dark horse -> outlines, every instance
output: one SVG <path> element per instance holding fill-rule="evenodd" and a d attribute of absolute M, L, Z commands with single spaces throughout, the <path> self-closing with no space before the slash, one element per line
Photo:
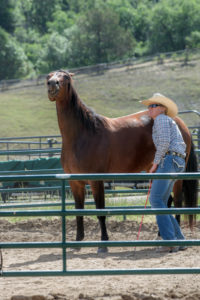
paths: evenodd
<path fill-rule="evenodd" d="M 149 118 L 146 111 L 141 112 L 117 118 L 109 118 L 96 114 L 81 101 L 73 86 L 71 78 L 73 74 L 61 70 L 50 73 L 47 77 L 48 96 L 51 101 L 56 101 L 56 106 L 59 126 L 62 137 L 62 148 L 61 161 L 63 168 L 66 173 L 131 173 L 135 172 L 148 171 L 151 167 L 155 152 L 155 148 L 152 139 L 152 130 L 153 120 Z M 105 208 L 104 189 L 104 185 L 102 181 L 91 181 L 87 182 L 79 181 L 71 181 L 70 184 L 75 200 L 75 207 L 78 209 L 84 209 L 85 191 L 85 183 L 90 184 L 96 205 L 96 208 L 101 209 Z M 192 163 L 195 159 L 192 143 L 191 135 L 189 130 L 181 119 L 176 116 L 175 120 L 181 131 L 187 146 L 187 156 L 186 161 L 188 166 L 191 168 L 186 171 L 196 171 L 195 167 Z M 196 188 L 188 182 L 186 204 L 192 207 L 196 206 L 197 196 Z M 182 181 L 177 181 L 174 188 L 175 206 L 181 206 L 180 202 L 182 191 Z M 84 231 L 83 216 L 77 216 L 77 233 L 76 240 L 79 241 L 84 238 Z M 108 236 L 106 228 L 105 216 L 98 216 L 101 230 L 101 240 L 108 240 Z M 98 250 L 101 251 L 106 251 L 106 247 Z M 192 217 L 189 224 L 192 225 Z"/>

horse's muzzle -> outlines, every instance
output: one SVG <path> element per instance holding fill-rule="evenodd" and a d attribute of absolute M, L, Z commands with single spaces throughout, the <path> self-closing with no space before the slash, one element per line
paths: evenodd
<path fill-rule="evenodd" d="M 59 82 L 54 80 L 48 80 L 47 84 L 48 88 L 48 95 L 50 100 L 55 100 L 54 97 L 56 97 L 59 91 Z"/>

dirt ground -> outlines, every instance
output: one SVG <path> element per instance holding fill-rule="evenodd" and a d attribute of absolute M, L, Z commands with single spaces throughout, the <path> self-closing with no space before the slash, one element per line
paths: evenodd
<path fill-rule="evenodd" d="M 77 299 L 81 300 L 136 300 L 140 299 L 147 300 L 177 299 L 192 300 L 200 299 L 200 275 L 128 275 L 120 276 L 117 275 L 113 276 L 42 277 L 0 277 L 0 300 L 73 300 Z M 97 254 L 97 248 L 83 248 L 79 251 L 72 249 L 67 249 L 67 266 L 68 270 L 80 269 L 119 269 L 175 267 L 200 267 L 200 247 L 193 246 L 184 251 L 180 251 L 176 253 L 157 253 L 154 247 L 143 247 L 135 249 L 131 247 L 117 248 L 109 248 L 108 254 Z M 0 221 L 0 242 L 55 242 L 61 240 L 61 223 L 59 219 L 53 219 L 49 220 L 41 219 L 33 219 L 26 221 L 11 223 L 2 218 Z M 3 271 L 36 270 L 62 270 L 62 257 L 60 249 L 3 249 Z M 140 219 L 133 221 L 128 220 L 120 222 L 110 217 L 107 222 L 110 240 L 136 240 Z M 95 219 L 85 219 L 85 240 L 99 240 L 100 236 L 99 226 Z M 140 239 L 154 239 L 156 235 L 156 226 L 153 220 L 151 224 L 144 221 L 140 235 Z M 76 228 L 75 224 L 75 220 L 67 220 L 67 240 L 74 240 Z M 182 229 L 187 239 L 195 238 L 200 239 L 200 224 L 197 225 L 193 234 L 186 227 Z"/>

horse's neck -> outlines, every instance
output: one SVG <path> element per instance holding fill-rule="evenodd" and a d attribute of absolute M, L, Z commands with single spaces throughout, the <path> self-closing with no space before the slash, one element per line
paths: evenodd
<path fill-rule="evenodd" d="M 58 119 L 58 123 L 60 131 L 62 138 L 63 143 L 68 144 L 70 144 L 73 139 L 74 141 L 75 136 L 77 135 L 78 129 L 78 123 L 70 112 L 69 108 L 67 107 L 67 103 L 64 103 L 64 101 L 62 102 L 56 102 L 57 114 Z"/>
<path fill-rule="evenodd" d="M 83 107 L 84 105 L 78 97 L 76 93 L 72 89 L 72 94 L 71 96 L 69 101 L 67 101 L 67 99 L 62 101 L 57 101 L 56 104 L 57 113 L 58 121 L 59 126 L 62 137 L 63 143 L 71 146 L 79 136 L 83 129 L 82 124 L 80 120 L 77 116 L 74 109 L 73 105 L 70 105 L 69 102 L 70 101 L 73 101 L 73 96 L 76 97 L 75 101 L 77 101 L 78 105 L 82 106 Z"/>

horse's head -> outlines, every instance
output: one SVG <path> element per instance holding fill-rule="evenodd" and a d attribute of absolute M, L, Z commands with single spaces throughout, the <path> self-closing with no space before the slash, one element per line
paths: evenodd
<path fill-rule="evenodd" d="M 69 92 L 71 84 L 71 78 L 74 74 L 73 73 L 69 73 L 65 71 L 61 70 L 57 71 L 55 71 L 48 74 L 47 78 L 48 96 L 50 101 L 62 101 L 65 97 L 67 92 Z"/>

